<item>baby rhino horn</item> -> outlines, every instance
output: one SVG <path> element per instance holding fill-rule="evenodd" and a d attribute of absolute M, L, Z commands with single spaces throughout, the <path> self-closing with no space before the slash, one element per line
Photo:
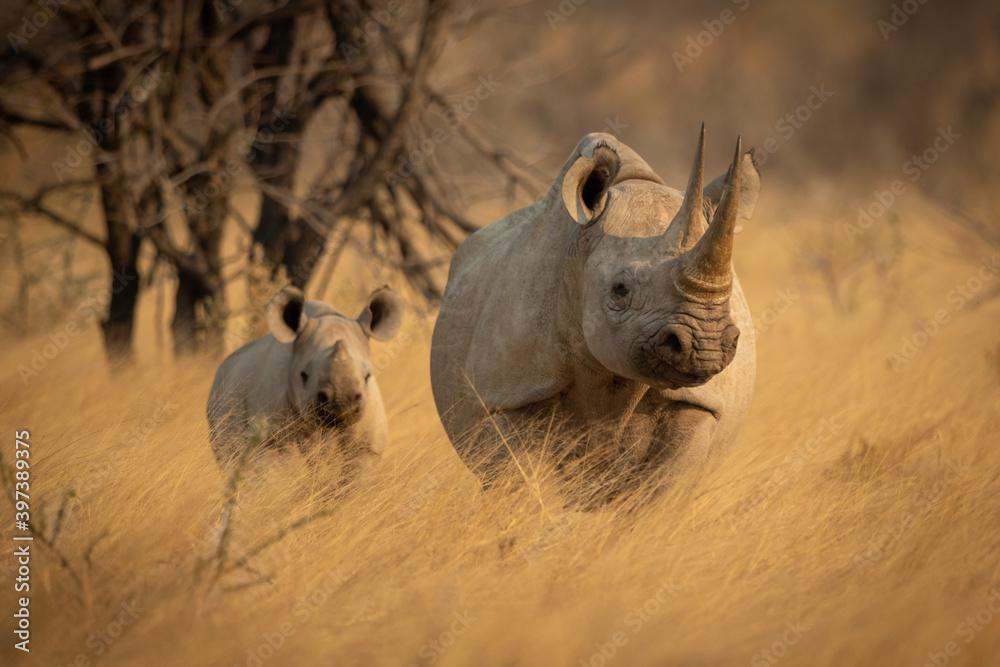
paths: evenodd
<path fill-rule="evenodd" d="M 329 355 L 331 361 L 340 362 L 347 360 L 348 357 L 347 348 L 343 340 L 339 340 L 334 345 Z"/>

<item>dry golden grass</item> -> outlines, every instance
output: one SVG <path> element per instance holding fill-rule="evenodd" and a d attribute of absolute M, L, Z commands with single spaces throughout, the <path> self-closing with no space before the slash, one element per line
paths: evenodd
<path fill-rule="evenodd" d="M 397 357 L 379 377 L 390 415 L 392 446 L 379 469 L 326 515 L 268 541 L 320 509 L 317 485 L 301 472 L 274 470 L 267 481 L 241 489 L 223 570 L 216 555 L 225 487 L 208 447 L 204 407 L 217 358 L 178 365 L 159 359 L 146 327 L 140 366 L 114 378 L 104 368 L 97 329 L 92 326 L 25 387 L 15 369 L 46 341 L 44 335 L 7 344 L 3 352 L 2 453 L 10 461 L 14 430 L 31 430 L 32 511 L 50 535 L 62 494 L 75 490 L 54 545 L 72 570 L 36 541 L 31 575 L 32 653 L 26 657 L 12 649 L 11 612 L 3 611 L 3 664 L 226 665 L 664 665 L 771 664 L 770 659 L 789 665 L 923 664 L 953 641 L 960 652 L 948 664 L 1000 664 L 1000 619 L 993 612 L 978 632 L 958 627 L 986 607 L 1000 580 L 1000 449 L 998 445 L 1000 382 L 997 275 L 960 311 L 947 298 L 950 289 L 973 276 L 988 247 L 956 246 L 915 199 L 900 205 L 912 221 L 903 233 L 906 249 L 885 272 L 829 266 L 827 280 L 798 261 L 811 247 L 841 258 L 857 251 L 842 235 L 810 237 L 815 226 L 802 209 L 768 217 L 763 199 L 759 226 L 750 225 L 738 238 L 737 261 L 756 318 L 761 317 L 780 291 L 791 287 L 799 299 L 758 336 L 758 382 L 752 413 L 729 456 L 685 491 L 670 492 L 645 507 L 617 505 L 588 515 L 567 517 L 540 508 L 529 488 L 508 497 L 482 499 L 442 433 L 431 398 L 427 366 L 430 323 L 411 317 L 407 346 L 375 348 Z M 893 372 L 885 358 L 940 308 L 950 318 L 909 363 Z M 15 599 L 11 562 L 12 508 L 3 500 L 0 608 L 10 610 Z M 832 306 L 831 283 L 846 305 Z M 513 536 L 512 547 L 501 553 L 497 544 Z"/>

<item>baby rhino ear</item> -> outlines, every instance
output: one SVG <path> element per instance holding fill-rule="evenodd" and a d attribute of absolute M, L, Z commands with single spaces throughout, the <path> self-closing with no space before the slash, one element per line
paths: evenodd
<path fill-rule="evenodd" d="M 304 311 L 304 294 L 297 288 L 290 285 L 282 289 L 269 303 L 266 310 L 266 317 L 269 329 L 272 334 L 280 343 L 292 343 L 305 327 L 308 319 Z"/>
<path fill-rule="evenodd" d="M 358 317 L 357 321 L 366 335 L 379 341 L 387 341 L 394 337 L 401 327 L 405 306 L 401 298 L 387 286 L 374 290 L 369 298 L 365 308 Z"/>

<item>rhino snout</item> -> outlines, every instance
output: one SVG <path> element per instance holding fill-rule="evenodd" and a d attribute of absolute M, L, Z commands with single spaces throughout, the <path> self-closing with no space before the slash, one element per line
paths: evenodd
<path fill-rule="evenodd" d="M 360 387 L 349 386 L 345 387 L 320 389 L 316 396 L 316 409 L 324 417 L 342 420 L 360 414 L 364 401 L 364 395 Z"/>
<path fill-rule="evenodd" d="M 683 324 L 676 323 L 667 325 L 654 337 L 653 346 L 655 357 L 665 365 L 666 375 L 671 376 L 681 384 L 701 384 L 726 368 L 735 356 L 739 337 L 739 330 L 727 317 L 714 331 L 704 332 Z"/>

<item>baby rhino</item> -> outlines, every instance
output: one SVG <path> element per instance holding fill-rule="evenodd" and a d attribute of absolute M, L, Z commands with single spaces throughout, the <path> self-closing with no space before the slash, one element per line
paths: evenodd
<path fill-rule="evenodd" d="M 378 461 L 388 439 L 386 415 L 381 395 L 372 371 L 369 340 L 389 341 L 400 328 L 404 308 L 401 299 L 387 287 L 376 290 L 357 319 L 349 319 L 322 301 L 305 301 L 301 290 L 287 285 L 267 305 L 266 316 L 270 334 L 250 342 L 231 354 L 219 367 L 211 389 L 207 409 L 211 443 L 216 459 L 224 467 L 233 462 L 255 437 L 263 447 L 280 450 L 294 444 L 308 460 L 318 461 L 340 459 L 346 479 Z"/>

